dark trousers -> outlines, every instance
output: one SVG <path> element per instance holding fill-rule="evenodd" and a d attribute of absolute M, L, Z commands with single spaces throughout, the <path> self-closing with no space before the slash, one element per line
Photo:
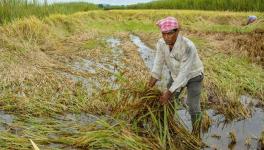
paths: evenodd
<path fill-rule="evenodd" d="M 188 81 L 186 86 L 187 88 L 187 104 L 189 108 L 189 112 L 192 118 L 192 121 L 194 121 L 193 117 L 198 114 L 201 113 L 200 98 L 202 86 L 202 82 L 204 77 L 203 73 L 202 75 L 199 75 L 193 78 Z M 181 88 L 180 92 L 176 92 L 176 90 L 173 94 L 177 100 L 179 97 L 179 96 L 184 88 L 185 87 Z M 173 80 L 170 74 L 170 78 L 167 86 L 169 89 L 173 82 Z"/>

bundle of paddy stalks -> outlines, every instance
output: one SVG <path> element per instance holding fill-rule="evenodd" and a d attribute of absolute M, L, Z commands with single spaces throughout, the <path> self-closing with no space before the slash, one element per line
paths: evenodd
<path fill-rule="evenodd" d="M 161 93 L 158 89 L 138 88 L 134 89 L 129 92 L 123 92 L 127 94 L 123 100 L 113 110 L 110 118 L 99 119 L 93 124 L 82 128 L 78 137 L 74 137 L 74 146 L 86 149 L 181 149 L 193 149 L 191 150 L 201 149 L 202 143 L 200 139 L 192 135 L 187 129 L 183 122 L 178 115 L 176 110 L 177 104 L 172 102 L 166 105 L 161 105 L 158 100 Z"/>
<path fill-rule="evenodd" d="M 202 143 L 200 139 L 192 135 L 187 129 L 184 123 L 180 118 L 177 113 L 177 103 L 171 102 L 166 105 L 161 105 L 159 101 L 160 91 L 156 89 L 150 89 L 146 88 L 138 92 L 138 97 L 132 101 L 124 101 L 114 109 L 113 115 L 115 118 L 119 118 L 123 120 L 127 120 L 131 126 L 132 130 L 138 135 L 150 139 L 155 140 L 159 145 L 159 149 L 201 149 Z"/>

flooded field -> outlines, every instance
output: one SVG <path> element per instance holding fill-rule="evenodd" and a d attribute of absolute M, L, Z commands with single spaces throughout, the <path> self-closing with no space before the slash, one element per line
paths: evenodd
<path fill-rule="evenodd" d="M 240 101 L 243 106 L 251 110 L 251 115 L 249 118 L 241 119 L 237 119 L 230 121 L 226 120 L 224 115 L 218 114 L 216 110 L 210 109 L 204 110 L 208 115 L 212 123 L 209 128 L 208 131 L 204 132 L 202 137 L 203 141 L 208 147 L 203 149 L 261 149 L 258 141 L 261 135 L 261 132 L 264 128 L 264 112 L 262 108 L 258 108 L 257 105 L 259 100 L 244 95 L 240 97 Z M 112 49 L 112 62 L 108 63 L 99 63 L 93 62 L 87 59 L 84 59 L 71 65 L 73 69 L 80 71 L 84 71 L 94 73 L 100 69 L 110 72 L 114 74 L 107 80 L 110 85 L 114 83 L 115 79 L 114 75 L 117 71 L 114 66 L 118 66 L 122 69 L 125 65 L 119 60 L 122 58 L 123 52 L 119 46 L 121 41 L 116 38 L 111 37 L 106 39 L 107 42 Z M 155 50 L 147 46 L 138 36 L 130 34 L 130 39 L 137 47 L 138 52 L 148 69 L 151 70 L 153 65 L 155 54 Z M 185 127 L 191 132 L 192 128 L 190 115 L 189 115 L 187 110 L 183 108 L 178 108 L 180 109 L 176 111 L 178 115 L 183 122 Z M 73 121 L 79 124 L 85 123 L 95 119 L 92 117 L 90 118 L 83 114 L 77 117 L 79 115 L 69 114 L 64 117 L 63 121 Z M 94 88 L 88 87 L 94 85 L 98 88 L 103 87 L 96 80 L 92 80 L 82 79 L 73 75 L 72 77 L 76 82 L 82 82 L 85 88 L 87 88 L 89 92 Z M 162 80 L 158 84 L 159 89 L 163 90 L 166 86 L 169 78 L 169 73 L 168 69 L 164 66 Z M 234 133 L 236 137 L 236 143 L 231 142 L 230 134 Z M 114 86 L 111 88 L 118 88 L 118 86 Z M 98 70 L 95 70 L 96 67 Z"/>
<path fill-rule="evenodd" d="M 263 54 L 245 55 L 248 50 L 238 44 L 239 38 L 249 43 L 246 39 L 254 34 L 254 38 L 264 33 L 255 33 L 255 29 L 262 25 L 261 21 L 251 27 L 239 28 L 236 23 L 249 14 L 245 13 L 233 13 L 229 12 L 220 17 L 227 20 L 227 24 L 222 24 L 216 21 L 218 16 L 207 12 L 179 11 L 143 11 L 144 15 L 136 11 L 94 11 L 66 16 L 56 15 L 41 20 L 34 18 L 16 21 L 9 26 L 1 26 L 0 45 L 0 80 L 0 149 L 32 149 L 31 139 L 41 149 L 77 149 L 209 149 L 223 150 L 228 149 L 263 149 L 264 137 L 264 92 L 263 88 L 264 76 L 261 60 L 252 61 L 252 56 L 257 58 Z M 164 66 L 161 79 L 153 90 L 146 87 L 155 57 L 155 46 L 157 41 L 161 36 L 154 23 L 159 18 L 168 15 L 179 16 L 179 20 L 183 22 L 182 34 L 194 41 L 205 67 L 205 77 L 202 94 L 202 103 L 203 119 L 201 140 L 191 134 L 192 129 L 191 120 L 186 103 L 186 90 L 181 94 L 180 99 L 165 106 L 161 106 L 158 101 L 160 93 L 166 88 L 169 77 L 169 70 Z M 209 22 L 208 27 L 202 26 L 203 22 Z M 256 41 L 260 48 L 262 42 Z M 200 15 L 199 19 L 193 15 Z"/>
<path fill-rule="evenodd" d="M 217 114 L 215 110 L 211 109 L 203 110 L 208 113 L 209 116 L 212 121 L 212 124 L 209 129 L 208 132 L 204 133 L 202 138 L 205 143 L 209 146 L 208 149 L 261 149 L 261 145 L 259 145 L 258 139 L 260 138 L 261 132 L 264 128 L 264 112 L 263 108 L 257 108 L 256 106 L 259 100 L 253 99 L 248 96 L 241 96 L 240 101 L 245 107 L 249 107 L 252 111 L 251 117 L 246 119 L 236 120 L 226 123 L 225 117 L 221 114 Z M 146 46 L 140 39 L 140 38 L 134 35 L 131 35 L 131 39 L 135 45 L 137 45 L 139 49 L 138 50 L 142 58 L 150 70 L 153 65 L 154 59 L 155 53 L 154 55 L 154 50 Z M 191 119 L 189 114 L 187 110 L 181 109 L 183 110 L 178 110 L 178 114 L 185 124 L 187 128 L 191 131 L 192 126 L 191 125 Z M 163 83 L 163 87 L 166 87 L 166 83 L 168 82 L 168 70 L 165 68 L 163 71 L 163 77 L 160 83 Z M 231 144 L 230 133 L 236 134 L 236 143 Z"/>

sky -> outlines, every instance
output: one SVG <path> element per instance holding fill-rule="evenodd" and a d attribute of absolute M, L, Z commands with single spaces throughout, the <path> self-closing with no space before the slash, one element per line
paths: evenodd
<path fill-rule="evenodd" d="M 73 2 L 80 1 L 93 3 L 98 4 L 103 4 L 118 5 L 126 5 L 140 3 L 149 2 L 153 0 L 48 0 L 48 3 L 57 2 Z"/>

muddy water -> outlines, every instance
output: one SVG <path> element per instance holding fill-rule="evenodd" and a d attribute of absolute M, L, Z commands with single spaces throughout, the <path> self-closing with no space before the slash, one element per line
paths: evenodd
<path fill-rule="evenodd" d="M 153 66 L 153 62 L 155 55 L 155 51 L 144 44 L 139 37 L 134 35 L 130 35 L 130 38 L 133 43 L 138 47 L 138 51 L 143 60 L 145 64 L 148 68 L 150 70 L 151 70 Z"/>
<path fill-rule="evenodd" d="M 12 115 L 7 113 L 4 111 L 0 110 L 0 131 L 3 131 L 7 129 L 7 126 L 11 124 L 12 122 L 13 124 L 13 122 L 15 118 L 16 117 Z"/>
<path fill-rule="evenodd" d="M 76 82 L 76 83 L 78 82 L 82 83 L 83 87 L 85 87 L 86 91 L 89 96 L 94 95 L 92 94 L 97 92 L 95 91 L 98 89 L 100 89 L 100 83 L 95 81 L 97 80 L 96 79 L 88 78 L 90 79 L 86 78 L 83 77 L 79 76 L 78 76 L 63 72 L 62 74 L 68 78 L 69 78 Z"/>
<path fill-rule="evenodd" d="M 215 119 L 217 116 L 212 116 L 213 112 L 209 115 L 213 120 L 213 124 L 210 128 L 210 129 L 208 133 L 204 134 L 203 139 L 203 141 L 212 147 L 214 147 L 218 149 L 229 149 L 227 148 L 234 149 L 257 149 L 258 141 L 260 135 L 264 128 L 264 113 L 262 109 L 258 108 L 256 108 L 251 118 L 246 119 L 238 121 L 233 121 L 232 123 L 226 124 L 222 123 L 218 124 L 218 123 Z M 237 143 L 234 145 L 230 144 L 229 132 L 234 132 L 236 135 L 237 139 Z M 218 138 L 214 138 L 211 136 L 216 136 L 215 135 L 219 137 L 219 140 Z M 250 144 L 248 147 L 246 144 L 248 141 Z"/>
<path fill-rule="evenodd" d="M 114 66 L 112 72 L 112 74 L 114 75 L 110 76 L 110 83 L 112 80 L 112 88 L 118 88 L 119 86 L 119 85 L 114 83 L 117 79 L 115 75 L 114 74 L 118 73 L 118 70 L 122 70 L 125 66 L 123 62 L 122 64 L 122 59 L 124 55 L 123 50 L 120 48 L 118 47 L 122 44 L 121 43 L 120 39 L 119 39 L 112 37 L 108 37 L 106 40 L 106 41 L 110 46 L 112 50 L 112 58 L 109 59 L 112 60 L 112 66 Z"/>
<path fill-rule="evenodd" d="M 232 122 L 226 123 L 226 119 L 225 119 L 224 115 L 218 114 L 212 109 L 205 110 L 212 121 L 212 124 L 207 132 L 202 134 L 202 138 L 204 143 L 206 143 L 209 147 L 203 149 L 209 150 L 212 149 L 239 149 L 237 150 L 244 149 L 255 149 L 259 148 L 258 141 L 260 137 L 262 131 L 264 131 L 264 113 L 263 109 L 257 107 L 258 101 L 257 99 L 254 99 L 249 96 L 242 95 L 240 98 L 240 102 L 246 107 L 252 109 L 252 117 L 242 120 L 233 120 Z M 189 114 L 185 109 L 182 109 L 177 112 L 179 116 L 189 131 L 191 132 L 192 128 L 191 122 L 191 118 Z M 229 134 L 230 132 L 234 132 L 236 135 L 236 144 L 232 145 Z M 248 145 L 245 143 L 250 143 Z"/>
<path fill-rule="evenodd" d="M 86 72 L 89 73 L 95 74 L 103 70 L 103 71 L 108 72 L 112 75 L 106 78 L 102 78 L 98 79 L 97 77 L 92 77 L 86 78 L 66 73 L 63 74 L 77 82 L 81 82 L 87 90 L 88 95 L 92 95 L 92 94 L 97 92 L 102 86 L 102 82 L 106 82 L 114 89 L 118 88 L 120 86 L 115 82 L 117 79 L 116 75 L 120 69 L 121 71 L 125 66 L 122 62 L 122 60 L 123 52 L 121 48 L 119 48 L 121 42 L 119 39 L 112 37 L 107 37 L 105 40 L 110 48 L 112 49 L 112 53 L 111 58 L 103 58 L 98 62 L 93 61 L 89 59 L 81 59 L 77 61 L 72 64 L 70 64 L 70 66 L 73 70 Z"/>
<path fill-rule="evenodd" d="M 75 114 L 73 113 L 67 113 L 69 114 L 62 115 L 58 115 L 55 117 L 57 121 L 58 120 L 59 120 L 67 122 L 75 123 L 80 125 L 85 124 L 89 124 L 95 122 L 97 120 L 98 120 L 99 117 L 97 116 L 86 113 Z"/>
<path fill-rule="evenodd" d="M 241 98 L 241 103 L 246 107 L 252 107 L 253 110 L 252 117 L 247 119 L 236 121 L 238 120 L 234 120 L 233 122 L 226 124 L 224 122 L 225 119 L 223 115 L 216 115 L 214 110 L 206 110 L 209 116 L 213 121 L 212 125 L 207 133 L 203 134 L 202 139 L 209 147 L 204 149 L 235 149 L 239 150 L 244 149 L 257 149 L 258 144 L 258 140 L 262 131 L 264 130 L 264 113 L 263 109 L 255 107 L 257 103 L 256 100 L 248 96 L 243 95 Z M 142 42 L 138 36 L 132 35 L 130 37 L 131 40 L 138 48 L 139 53 L 149 70 L 152 68 L 154 60 L 154 50 L 148 47 Z M 192 130 L 191 119 L 190 115 L 185 109 L 180 109 L 177 113 L 190 132 Z M 237 142 L 235 145 L 231 145 L 229 135 L 230 132 L 234 132 L 236 134 Z M 164 75 L 161 82 L 160 86 L 165 87 L 167 83 L 168 79 L 168 75 Z M 164 68 L 162 74 L 168 74 L 168 68 Z M 251 143 L 248 145 L 244 144 L 246 143 Z"/>
<path fill-rule="evenodd" d="M 120 44 L 121 43 L 120 40 L 112 37 L 110 37 L 106 39 L 106 41 L 110 46 L 112 49 L 113 58 L 112 59 L 112 65 L 120 67 L 118 66 L 120 65 L 124 65 L 121 62 L 121 58 L 123 54 L 123 51 L 119 48 L 118 47 Z M 112 70 L 115 71 L 117 70 Z"/>
<path fill-rule="evenodd" d="M 209 150 L 212 149 L 235 149 L 239 150 L 244 149 L 249 149 L 256 150 L 258 147 L 258 140 L 260 137 L 261 133 L 264 129 L 264 112 L 261 108 L 257 108 L 253 106 L 253 112 L 252 117 L 247 119 L 241 120 L 235 120 L 230 123 L 226 124 L 225 122 L 225 118 L 224 116 L 220 114 L 216 114 L 216 113 L 213 109 L 206 110 L 209 116 L 212 120 L 212 124 L 207 133 L 204 133 L 202 136 L 203 142 L 207 144 L 209 147 L 203 149 Z M 187 110 L 185 109 L 181 109 L 177 111 L 177 115 L 182 121 L 188 130 L 191 132 L 192 128 L 191 122 L 191 118 Z M 233 131 L 236 135 L 237 139 L 236 141 L 237 143 L 233 145 L 230 142 L 229 133 Z M 241 101 L 245 101 L 246 98 L 248 103 L 253 103 L 255 102 L 250 102 L 251 98 L 249 97 L 241 96 Z M 247 145 L 246 144 L 247 142 L 251 144 Z"/>

